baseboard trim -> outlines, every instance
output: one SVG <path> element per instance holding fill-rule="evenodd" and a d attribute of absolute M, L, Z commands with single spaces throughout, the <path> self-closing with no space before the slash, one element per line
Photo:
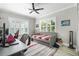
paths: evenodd
<path fill-rule="evenodd" d="M 70 45 L 68 43 L 64 43 L 62 44 L 68 47 Z M 73 45 L 74 48 L 76 48 L 76 45 Z"/>
<path fill-rule="evenodd" d="M 62 44 L 68 47 L 70 45 L 66 43 L 64 43 Z"/>

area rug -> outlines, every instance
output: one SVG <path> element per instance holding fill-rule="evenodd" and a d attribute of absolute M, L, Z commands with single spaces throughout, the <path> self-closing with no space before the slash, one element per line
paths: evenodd
<path fill-rule="evenodd" d="M 52 48 L 38 43 L 36 42 L 32 42 L 28 49 L 27 50 L 24 54 L 26 56 L 53 56 L 57 50 L 56 48 L 52 47 Z"/>

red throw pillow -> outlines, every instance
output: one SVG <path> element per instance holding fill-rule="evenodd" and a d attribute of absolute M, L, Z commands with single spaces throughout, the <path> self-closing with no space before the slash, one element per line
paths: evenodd
<path fill-rule="evenodd" d="M 15 40 L 15 38 L 10 34 L 7 39 L 7 42 L 10 43 L 14 42 Z"/>

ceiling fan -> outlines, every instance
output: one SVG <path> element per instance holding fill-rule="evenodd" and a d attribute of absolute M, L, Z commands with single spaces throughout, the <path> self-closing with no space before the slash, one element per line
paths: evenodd
<path fill-rule="evenodd" d="M 28 13 L 30 13 L 30 14 L 34 12 L 36 12 L 38 14 L 40 13 L 37 11 L 42 10 L 45 8 L 40 8 L 36 9 L 34 3 L 32 3 L 32 9 L 28 9 L 32 11 Z"/>

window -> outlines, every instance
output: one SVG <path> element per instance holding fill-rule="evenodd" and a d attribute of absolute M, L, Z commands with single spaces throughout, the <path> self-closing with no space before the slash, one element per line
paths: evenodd
<path fill-rule="evenodd" d="M 25 21 L 23 20 L 22 21 L 17 19 L 17 20 L 13 18 L 10 18 L 10 20 L 9 20 L 9 33 L 14 35 L 18 29 L 19 30 L 19 35 L 22 35 L 22 34 L 29 34 L 28 21 Z M 18 20 L 18 21 L 17 21 Z"/>
<path fill-rule="evenodd" d="M 51 19 L 49 20 L 41 20 L 40 23 L 40 31 L 45 32 L 55 32 L 56 26 L 56 20 L 55 19 Z"/>
<path fill-rule="evenodd" d="M 20 29 L 20 34 L 28 34 L 28 23 L 26 22 L 22 23 L 20 25 L 19 31 Z"/>

